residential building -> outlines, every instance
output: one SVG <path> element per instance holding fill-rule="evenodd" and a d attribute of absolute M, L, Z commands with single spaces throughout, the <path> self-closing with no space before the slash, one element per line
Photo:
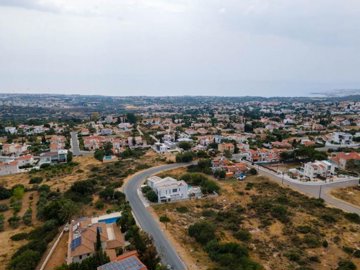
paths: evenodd
<path fill-rule="evenodd" d="M 307 177 L 312 180 L 319 177 L 323 178 L 327 178 L 329 176 L 333 175 L 335 172 L 335 164 L 331 162 L 326 160 L 321 160 L 323 161 L 318 161 L 305 163 L 304 168 L 304 176 Z"/>
<path fill-rule="evenodd" d="M 351 134 L 342 132 L 335 132 L 332 134 L 331 141 L 337 144 L 345 145 L 352 144 L 352 138 L 353 136 Z"/>
<path fill-rule="evenodd" d="M 346 169 L 346 165 L 349 160 L 360 160 L 360 154 L 356 152 L 347 153 L 341 152 L 340 153 L 336 153 L 331 159 L 340 169 Z"/>
<path fill-rule="evenodd" d="M 18 173 L 19 172 L 19 168 L 18 161 L 14 160 L 12 161 L 4 162 L 0 162 L 0 176 L 12 174 Z"/>
<path fill-rule="evenodd" d="M 226 151 L 230 151 L 230 153 L 234 153 L 234 151 L 235 147 L 233 143 L 222 143 L 218 144 L 218 150 L 222 153 L 224 153 Z"/>
<path fill-rule="evenodd" d="M 153 176 L 147 179 L 147 185 L 155 191 L 155 192 L 158 196 L 158 202 L 166 202 L 185 199 L 188 199 L 188 186 L 186 182 L 182 180 L 179 181 L 171 177 L 168 177 L 162 178 L 155 176 Z"/>
<path fill-rule="evenodd" d="M 69 233 L 67 264 L 80 262 L 94 254 L 98 232 L 100 235 L 100 239 L 102 248 L 109 257 L 111 261 L 116 259 L 116 249 L 124 247 L 125 243 L 123 235 L 121 233 L 119 228 L 116 224 L 116 219 L 112 217 L 104 219 L 100 218 L 91 218 L 85 217 L 71 222 Z"/>
<path fill-rule="evenodd" d="M 113 261 L 98 267 L 97 266 L 97 270 L 146 270 L 148 269 L 140 260 L 136 251 L 131 251 L 123 254 L 119 256 Z"/>
<path fill-rule="evenodd" d="M 50 164 L 59 163 L 63 163 L 67 162 L 67 158 L 68 150 L 67 150 L 61 149 L 63 150 L 60 150 L 52 152 L 47 152 L 40 154 L 40 158 L 39 165 L 40 166 L 43 164 Z"/>

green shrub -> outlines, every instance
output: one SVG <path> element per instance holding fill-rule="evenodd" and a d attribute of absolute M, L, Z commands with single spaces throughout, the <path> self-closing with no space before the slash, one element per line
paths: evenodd
<path fill-rule="evenodd" d="M 147 191 L 145 195 L 147 199 L 151 202 L 158 202 L 158 195 L 152 190 L 148 190 L 150 191 Z"/>
<path fill-rule="evenodd" d="M 240 269 L 259 270 L 263 268 L 258 264 L 252 261 L 249 257 L 247 248 L 236 243 L 228 242 L 230 243 L 218 243 L 215 239 L 206 245 L 205 249 L 209 255 L 210 259 L 216 262 L 224 268 L 220 269 Z"/>
<path fill-rule="evenodd" d="M 338 268 L 337 266 L 336 270 L 356 270 L 357 268 L 355 264 L 351 261 L 347 260 L 340 260 L 338 264 Z"/>
<path fill-rule="evenodd" d="M 15 228 L 19 227 L 21 219 L 21 218 L 17 216 L 13 216 L 9 218 L 8 221 L 9 225 L 13 228 Z"/>
<path fill-rule="evenodd" d="M 99 209 L 100 210 L 104 208 L 104 204 L 103 201 L 99 200 L 95 203 L 96 210 L 97 209 Z"/>
<path fill-rule="evenodd" d="M 17 234 L 16 234 L 10 237 L 11 239 L 11 240 L 15 241 L 19 241 L 22 240 L 27 239 L 28 235 L 28 233 L 19 233 Z"/>
<path fill-rule="evenodd" d="M 305 234 L 311 232 L 311 227 L 309 226 L 297 226 L 296 229 L 298 232 Z"/>
<path fill-rule="evenodd" d="M 212 224 L 205 221 L 201 221 L 189 226 L 188 231 L 189 235 L 194 238 L 198 242 L 203 245 L 205 245 L 210 241 L 216 238 L 215 233 L 215 226 Z"/>
<path fill-rule="evenodd" d="M 0 232 L 3 231 L 4 231 L 4 219 L 5 219 L 3 214 L 0 214 Z"/>
<path fill-rule="evenodd" d="M 334 223 L 336 222 L 336 218 L 330 215 L 326 214 L 325 214 L 321 216 L 321 219 L 328 223 Z"/>
<path fill-rule="evenodd" d="M 187 207 L 185 206 L 181 206 L 176 208 L 177 212 L 182 213 L 187 213 L 189 211 Z"/>
<path fill-rule="evenodd" d="M 43 180 L 43 178 L 41 177 L 32 177 L 29 182 L 29 184 L 40 184 Z"/>
<path fill-rule="evenodd" d="M 10 208 L 5 204 L 0 204 L 0 212 L 4 212 L 8 210 Z"/>
<path fill-rule="evenodd" d="M 24 224 L 28 226 L 32 225 L 32 209 L 30 208 L 28 209 L 27 209 L 22 218 Z"/>
<path fill-rule="evenodd" d="M 2 200 L 10 198 L 11 196 L 12 195 L 11 190 L 8 189 L 0 185 L 0 200 Z"/>
<path fill-rule="evenodd" d="M 164 215 L 162 216 L 160 216 L 159 221 L 163 223 L 166 223 L 170 222 L 170 218 L 168 216 Z"/>
<path fill-rule="evenodd" d="M 239 240 L 244 241 L 249 241 L 251 239 L 251 235 L 249 231 L 242 229 L 240 229 L 240 230 L 235 233 L 234 232 L 234 237 Z"/>
<path fill-rule="evenodd" d="M 206 209 L 202 211 L 201 215 L 205 217 L 212 217 L 216 216 L 217 213 L 213 210 L 209 209 Z"/>
<path fill-rule="evenodd" d="M 308 246 L 306 247 L 313 248 L 319 247 L 321 246 L 321 242 L 319 238 L 315 235 L 310 234 L 306 234 L 304 237 L 303 242 Z"/>
<path fill-rule="evenodd" d="M 346 219 L 347 219 L 352 222 L 360 224 L 360 216 L 358 214 L 354 213 L 345 213 L 344 215 Z"/>

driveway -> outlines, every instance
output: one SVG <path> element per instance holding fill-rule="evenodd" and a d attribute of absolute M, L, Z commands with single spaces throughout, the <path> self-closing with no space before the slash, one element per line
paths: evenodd
<path fill-rule="evenodd" d="M 139 197 L 138 190 L 145 180 L 152 175 L 159 173 L 163 171 L 169 170 L 190 165 L 191 164 L 169 164 L 151 168 L 143 171 L 133 176 L 128 180 L 124 186 L 124 192 L 130 204 L 135 217 L 141 228 L 150 235 L 152 236 L 154 243 L 161 258 L 163 263 L 171 265 L 175 270 L 182 270 L 187 269 L 186 266 L 177 253 L 175 249 L 168 240 L 163 232 L 159 227 L 157 223 L 153 218 L 144 205 L 142 201 Z"/>

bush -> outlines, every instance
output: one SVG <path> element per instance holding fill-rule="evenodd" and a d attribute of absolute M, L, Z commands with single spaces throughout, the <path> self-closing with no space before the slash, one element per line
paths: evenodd
<path fill-rule="evenodd" d="M 170 218 L 168 216 L 164 215 L 165 216 L 160 216 L 159 221 L 163 223 L 165 223 L 170 222 Z"/>
<path fill-rule="evenodd" d="M 251 235 L 249 231 L 241 229 L 235 233 L 234 236 L 237 239 L 243 241 L 249 241 L 251 239 Z"/>
<path fill-rule="evenodd" d="M 305 234 L 311 232 L 311 227 L 309 226 L 300 226 L 296 227 L 296 230 L 301 233 Z"/>
<path fill-rule="evenodd" d="M 184 141 L 178 143 L 178 147 L 181 148 L 186 151 L 191 149 L 192 146 L 191 143 Z"/>
<path fill-rule="evenodd" d="M 188 212 L 188 208 L 184 206 L 181 206 L 176 208 L 177 212 L 182 213 L 187 213 Z"/>
<path fill-rule="evenodd" d="M 148 190 L 150 191 L 147 191 L 145 195 L 147 199 L 151 202 L 158 202 L 158 195 L 152 190 Z"/>
<path fill-rule="evenodd" d="M 15 270 L 31 270 L 35 269 L 38 263 L 41 258 L 41 254 L 37 251 L 33 250 L 26 250 L 18 256 L 15 256 L 17 257 L 11 259 L 10 265 L 10 269 Z"/>
<path fill-rule="evenodd" d="M 28 209 L 27 209 L 22 218 L 24 224 L 28 226 L 32 225 L 32 209 L 30 208 Z"/>
<path fill-rule="evenodd" d="M 0 214 L 0 232 L 3 231 L 4 231 L 4 215 L 2 214 Z"/>
<path fill-rule="evenodd" d="M 19 233 L 17 234 L 16 234 L 10 237 L 11 239 L 11 240 L 15 241 L 19 241 L 22 240 L 27 239 L 28 235 L 27 233 Z"/>
<path fill-rule="evenodd" d="M 205 245 L 210 241 L 216 238 L 215 233 L 215 226 L 205 221 L 201 221 L 189 226 L 188 231 L 188 232 L 190 236 L 195 238 L 196 241 L 203 245 Z"/>
<path fill-rule="evenodd" d="M 257 270 L 262 269 L 261 265 L 254 262 L 248 257 L 248 252 L 247 248 L 240 245 L 236 243 L 232 243 L 232 242 L 221 244 L 214 240 L 207 244 L 205 249 L 209 255 L 210 259 L 218 263 L 223 267 L 225 267 L 220 269 L 242 269 Z"/>
<path fill-rule="evenodd" d="M 43 180 L 43 178 L 41 177 L 32 177 L 29 182 L 29 184 L 40 184 Z"/>
<path fill-rule="evenodd" d="M 192 152 L 188 151 L 186 152 L 177 154 L 176 157 L 176 162 L 180 163 L 183 162 L 185 163 L 190 162 L 193 160 L 194 156 L 194 154 Z"/>
<path fill-rule="evenodd" d="M 351 261 L 347 260 L 340 260 L 338 264 L 338 268 L 337 266 L 336 270 L 356 270 L 357 268 L 355 264 Z"/>
<path fill-rule="evenodd" d="M 336 221 L 335 217 L 334 217 L 330 215 L 325 214 L 321 216 L 321 219 L 328 223 L 335 223 Z"/>
<path fill-rule="evenodd" d="M 321 246 L 321 244 L 320 240 L 317 236 L 310 234 L 306 234 L 304 237 L 303 242 L 304 240 L 304 243 L 308 246 L 306 247 L 312 248 L 316 248 Z"/>
<path fill-rule="evenodd" d="M 271 211 L 271 215 L 275 218 L 276 218 L 280 221 L 284 223 L 288 222 L 289 220 L 289 212 L 288 212 L 286 207 L 281 205 L 276 205 L 272 207 Z"/>
<path fill-rule="evenodd" d="M 15 228 L 19 227 L 20 223 L 20 219 L 21 221 L 20 217 L 16 216 L 13 216 L 9 218 L 8 221 L 9 225 L 13 228 Z"/>
<path fill-rule="evenodd" d="M 352 222 L 360 224 L 360 216 L 358 214 L 354 213 L 345 213 L 344 215 L 346 219 L 347 219 Z"/>
<path fill-rule="evenodd" d="M 104 203 L 100 200 L 99 200 L 95 203 L 95 207 L 100 210 L 104 208 Z"/>
<path fill-rule="evenodd" d="M 12 194 L 11 191 L 11 190 L 4 188 L 6 187 L 0 186 L 0 200 L 2 200 L 10 198 Z"/>
<path fill-rule="evenodd" d="M 5 204 L 0 204 L 0 212 L 4 212 L 8 210 L 10 208 Z"/>
<path fill-rule="evenodd" d="M 253 175 L 257 175 L 257 170 L 255 168 L 251 168 L 249 171 L 250 174 Z"/>
<path fill-rule="evenodd" d="M 220 188 L 215 182 L 209 179 L 204 175 L 200 173 L 188 173 L 183 175 L 182 174 L 181 179 L 182 179 L 190 185 L 199 186 L 201 187 L 201 191 L 205 194 L 209 194 L 215 192 L 219 193 Z"/>

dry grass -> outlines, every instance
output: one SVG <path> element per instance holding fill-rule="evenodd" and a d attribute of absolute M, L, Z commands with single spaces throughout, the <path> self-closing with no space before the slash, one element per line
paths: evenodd
<path fill-rule="evenodd" d="M 336 269 L 339 260 L 349 258 L 349 255 L 342 250 L 343 246 L 355 248 L 360 248 L 360 225 L 352 223 L 343 218 L 341 212 L 333 214 L 338 217 L 336 223 L 328 224 L 319 218 L 322 213 L 332 213 L 331 210 L 321 208 L 317 209 L 305 209 L 300 206 L 287 206 L 290 213 L 290 221 L 284 223 L 274 218 L 269 226 L 263 226 L 261 219 L 255 211 L 249 207 L 255 197 L 260 198 L 275 198 L 284 192 L 289 199 L 295 202 L 303 198 L 301 194 L 282 188 L 275 184 L 266 185 L 267 179 L 263 177 L 250 176 L 244 182 L 236 181 L 218 182 L 222 189 L 221 196 L 210 198 L 152 206 L 158 216 L 167 215 L 171 220 L 167 227 L 168 232 L 175 240 L 188 257 L 185 261 L 196 264 L 196 269 L 208 269 L 217 266 L 209 259 L 207 254 L 195 240 L 188 236 L 187 231 L 188 226 L 204 218 L 214 223 L 214 219 L 210 219 L 202 214 L 204 210 L 223 211 L 230 211 L 239 205 L 245 209 L 243 213 L 239 214 L 238 227 L 250 231 L 252 237 L 249 242 L 242 242 L 234 238 L 232 231 L 223 223 L 219 223 L 215 220 L 217 228 L 217 237 L 223 241 L 239 242 L 247 246 L 250 251 L 251 258 L 263 265 L 265 269 L 271 270 L 275 269 L 280 270 L 297 269 L 300 265 L 286 258 L 285 254 L 291 250 L 300 248 L 303 252 L 301 259 L 309 269 L 317 269 L 321 270 Z M 302 244 L 304 234 L 297 232 L 294 228 L 301 226 L 309 225 L 319 232 L 322 240 L 327 240 L 329 247 L 304 248 L 294 244 L 292 237 L 297 236 Z M 185 172 L 180 170 L 175 170 L 165 174 L 176 176 Z M 185 214 L 177 211 L 178 207 L 185 207 L 189 210 Z M 316 255 L 321 262 L 311 262 L 309 258 Z M 351 258 L 356 265 L 360 265 L 360 258 Z M 254 183 L 254 187 L 250 189 L 246 187 L 249 182 Z"/>
<path fill-rule="evenodd" d="M 360 187 L 349 187 L 345 188 L 335 189 L 331 191 L 331 195 L 339 199 L 343 200 L 359 207 L 360 207 Z"/>

